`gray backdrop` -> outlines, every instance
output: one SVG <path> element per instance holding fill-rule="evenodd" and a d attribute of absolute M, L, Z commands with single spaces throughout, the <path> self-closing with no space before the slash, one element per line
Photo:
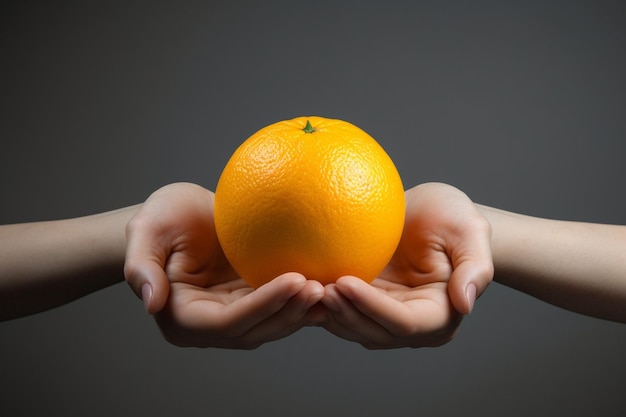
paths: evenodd
<path fill-rule="evenodd" d="M 372 134 L 395 160 L 407 188 L 425 181 L 444 181 L 462 188 L 477 202 L 538 216 L 609 223 L 626 223 L 626 200 L 622 186 L 626 173 L 626 9 L 623 2 L 437 2 L 14 2 L 2 6 L 0 15 L 1 77 L 0 223 L 64 218 L 99 212 L 143 201 L 157 187 L 177 180 L 193 181 L 214 190 L 220 171 L 238 144 L 259 128 L 278 120 L 312 114 L 349 120 Z M 0 324 L 0 415 L 115 416 L 119 415 L 188 416 L 256 414 L 286 416 L 430 416 L 625 415 L 626 329 L 623 325 L 572 314 L 495 283 L 489 287 L 452 342 L 440 348 L 369 351 L 314 328 L 251 351 L 183 349 L 168 345 L 125 283 L 49 312 Z"/>

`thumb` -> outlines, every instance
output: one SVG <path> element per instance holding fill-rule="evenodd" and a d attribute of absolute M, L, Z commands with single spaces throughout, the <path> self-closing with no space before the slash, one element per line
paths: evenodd
<path fill-rule="evenodd" d="M 155 314 L 163 309 L 169 296 L 169 281 L 162 267 L 153 262 L 147 262 L 138 264 L 127 263 L 124 268 L 126 280 L 136 294 L 143 300 L 146 311 L 150 314 Z"/>
<path fill-rule="evenodd" d="M 455 267 L 449 281 L 448 288 L 449 296 L 454 307 L 460 314 L 467 314 L 471 313 L 476 299 L 486 288 L 493 279 L 494 269 L 490 255 L 488 257 L 479 261 L 473 259 L 464 261 Z"/>

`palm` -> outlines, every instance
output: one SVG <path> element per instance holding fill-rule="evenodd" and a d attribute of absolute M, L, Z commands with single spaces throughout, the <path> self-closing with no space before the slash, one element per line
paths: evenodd
<path fill-rule="evenodd" d="M 437 233 L 442 222 L 440 211 L 430 213 L 425 213 L 420 210 L 407 210 L 406 228 L 395 254 L 390 262 L 377 279 L 371 285 L 392 299 L 402 304 L 406 313 L 416 318 L 403 329 L 395 330 L 395 334 L 411 336 L 403 339 L 402 343 L 411 346 L 433 346 L 445 343 L 451 339 L 463 317 L 453 308 L 448 292 L 448 282 L 453 270 L 453 262 L 444 245 L 445 239 Z"/>
<path fill-rule="evenodd" d="M 172 343 L 183 346 L 249 348 L 283 337 L 318 319 L 309 314 L 309 309 L 322 297 L 323 289 L 319 283 L 308 282 L 300 274 L 286 274 L 254 291 L 233 270 L 220 248 L 213 221 L 213 193 L 193 184 L 173 184 L 163 188 L 152 195 L 129 225 L 126 272 L 127 280 L 137 293 L 143 296 L 149 311 L 154 313 L 164 336 Z M 144 294 L 146 285 L 152 292 Z"/>
<path fill-rule="evenodd" d="M 448 281 L 453 271 L 453 261 L 446 246 L 446 237 L 441 235 L 442 225 L 446 222 L 444 213 L 435 206 L 429 207 L 423 206 L 419 210 L 413 209 L 407 210 L 406 225 L 403 235 L 394 256 L 378 278 L 372 282 L 373 286 L 397 300 L 406 303 L 422 303 L 427 301 L 436 303 L 447 310 L 451 309 L 450 301 L 447 293 Z"/>
<path fill-rule="evenodd" d="M 407 213 L 403 235 L 393 258 L 378 278 L 368 285 L 352 277 L 341 277 L 335 285 L 328 286 L 324 303 L 334 312 L 325 327 L 333 333 L 358 342 L 370 348 L 384 348 L 404 346 L 434 346 L 448 342 L 453 336 L 463 317 L 459 310 L 471 310 L 465 291 L 468 282 L 476 282 L 482 290 L 491 278 L 492 269 L 486 223 L 466 196 L 454 188 L 440 184 L 430 184 L 413 188 L 407 192 Z"/>
<path fill-rule="evenodd" d="M 493 275 L 493 269 L 490 252 L 490 227 L 471 201 L 461 192 L 455 188 L 444 184 L 426 184 L 407 191 L 407 216 L 403 236 L 394 256 L 381 275 L 382 279 L 406 284 L 417 288 L 421 286 L 438 282 L 445 283 L 449 288 L 449 295 L 457 310 L 468 312 L 464 302 L 465 294 L 457 293 L 461 286 L 451 281 L 468 281 L 468 278 L 476 278 L 482 291 Z"/>
<path fill-rule="evenodd" d="M 262 344 L 285 337 L 305 326 L 315 324 L 322 320 L 323 313 L 313 308 L 323 295 L 322 285 L 314 281 L 307 281 L 304 276 L 294 273 L 289 273 L 277 277 L 269 283 L 255 290 L 250 287 L 241 279 L 232 279 L 211 283 L 204 287 L 180 282 L 171 283 L 170 297 L 164 309 L 155 316 L 166 339 L 175 345 L 186 346 L 249 349 L 255 348 Z"/>

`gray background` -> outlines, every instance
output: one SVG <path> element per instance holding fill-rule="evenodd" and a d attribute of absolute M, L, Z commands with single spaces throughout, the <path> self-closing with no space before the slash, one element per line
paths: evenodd
<path fill-rule="evenodd" d="M 311 114 L 340 118 L 356 124 L 377 138 L 396 162 L 407 188 L 425 181 L 444 181 L 462 188 L 477 202 L 544 217 L 611 223 L 626 223 L 623 180 L 626 176 L 626 9 L 623 2 L 250 2 L 4 2 L 0 14 L 1 63 L 0 68 L 0 223 L 74 217 L 141 202 L 157 187 L 177 180 L 193 181 L 214 190 L 220 171 L 235 147 L 258 128 L 278 120 Z M 115 415 L 187 416 L 256 414 L 286 416 L 428 416 L 625 415 L 626 327 L 564 311 L 494 283 L 479 301 L 453 341 L 441 348 L 369 351 L 314 328 L 251 351 L 180 349 L 167 344 L 126 284 L 120 284 L 49 312 L 0 324 L 0 415 L 110 416 Z"/>

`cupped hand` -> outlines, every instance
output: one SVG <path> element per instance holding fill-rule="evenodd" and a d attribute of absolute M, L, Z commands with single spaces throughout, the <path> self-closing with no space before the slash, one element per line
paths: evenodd
<path fill-rule="evenodd" d="M 324 312 L 314 307 L 324 294 L 324 289 L 318 282 L 306 280 L 302 275 L 295 273 L 284 274 L 256 290 L 248 286 L 233 270 L 220 248 L 213 222 L 213 193 L 197 185 L 188 183 L 175 183 L 161 188 L 150 196 L 127 226 L 127 247 L 125 269 L 126 280 L 137 295 L 142 298 L 149 313 L 153 314 L 165 338 L 171 343 L 181 346 L 216 347 L 251 349 L 264 343 L 284 337 L 307 325 L 318 324 L 323 318 Z"/>
<path fill-rule="evenodd" d="M 493 278 L 493 264 L 491 254 L 491 227 L 466 194 L 451 186 L 439 183 L 426 183 L 406 191 L 407 208 L 405 226 L 399 245 L 391 261 L 379 277 L 370 285 L 355 277 L 342 277 L 334 284 L 326 285 L 323 302 L 330 312 L 323 327 L 338 336 L 358 343 L 371 349 L 406 347 L 438 346 L 451 341 L 465 314 L 471 313 L 476 297 L 482 293 Z"/>

